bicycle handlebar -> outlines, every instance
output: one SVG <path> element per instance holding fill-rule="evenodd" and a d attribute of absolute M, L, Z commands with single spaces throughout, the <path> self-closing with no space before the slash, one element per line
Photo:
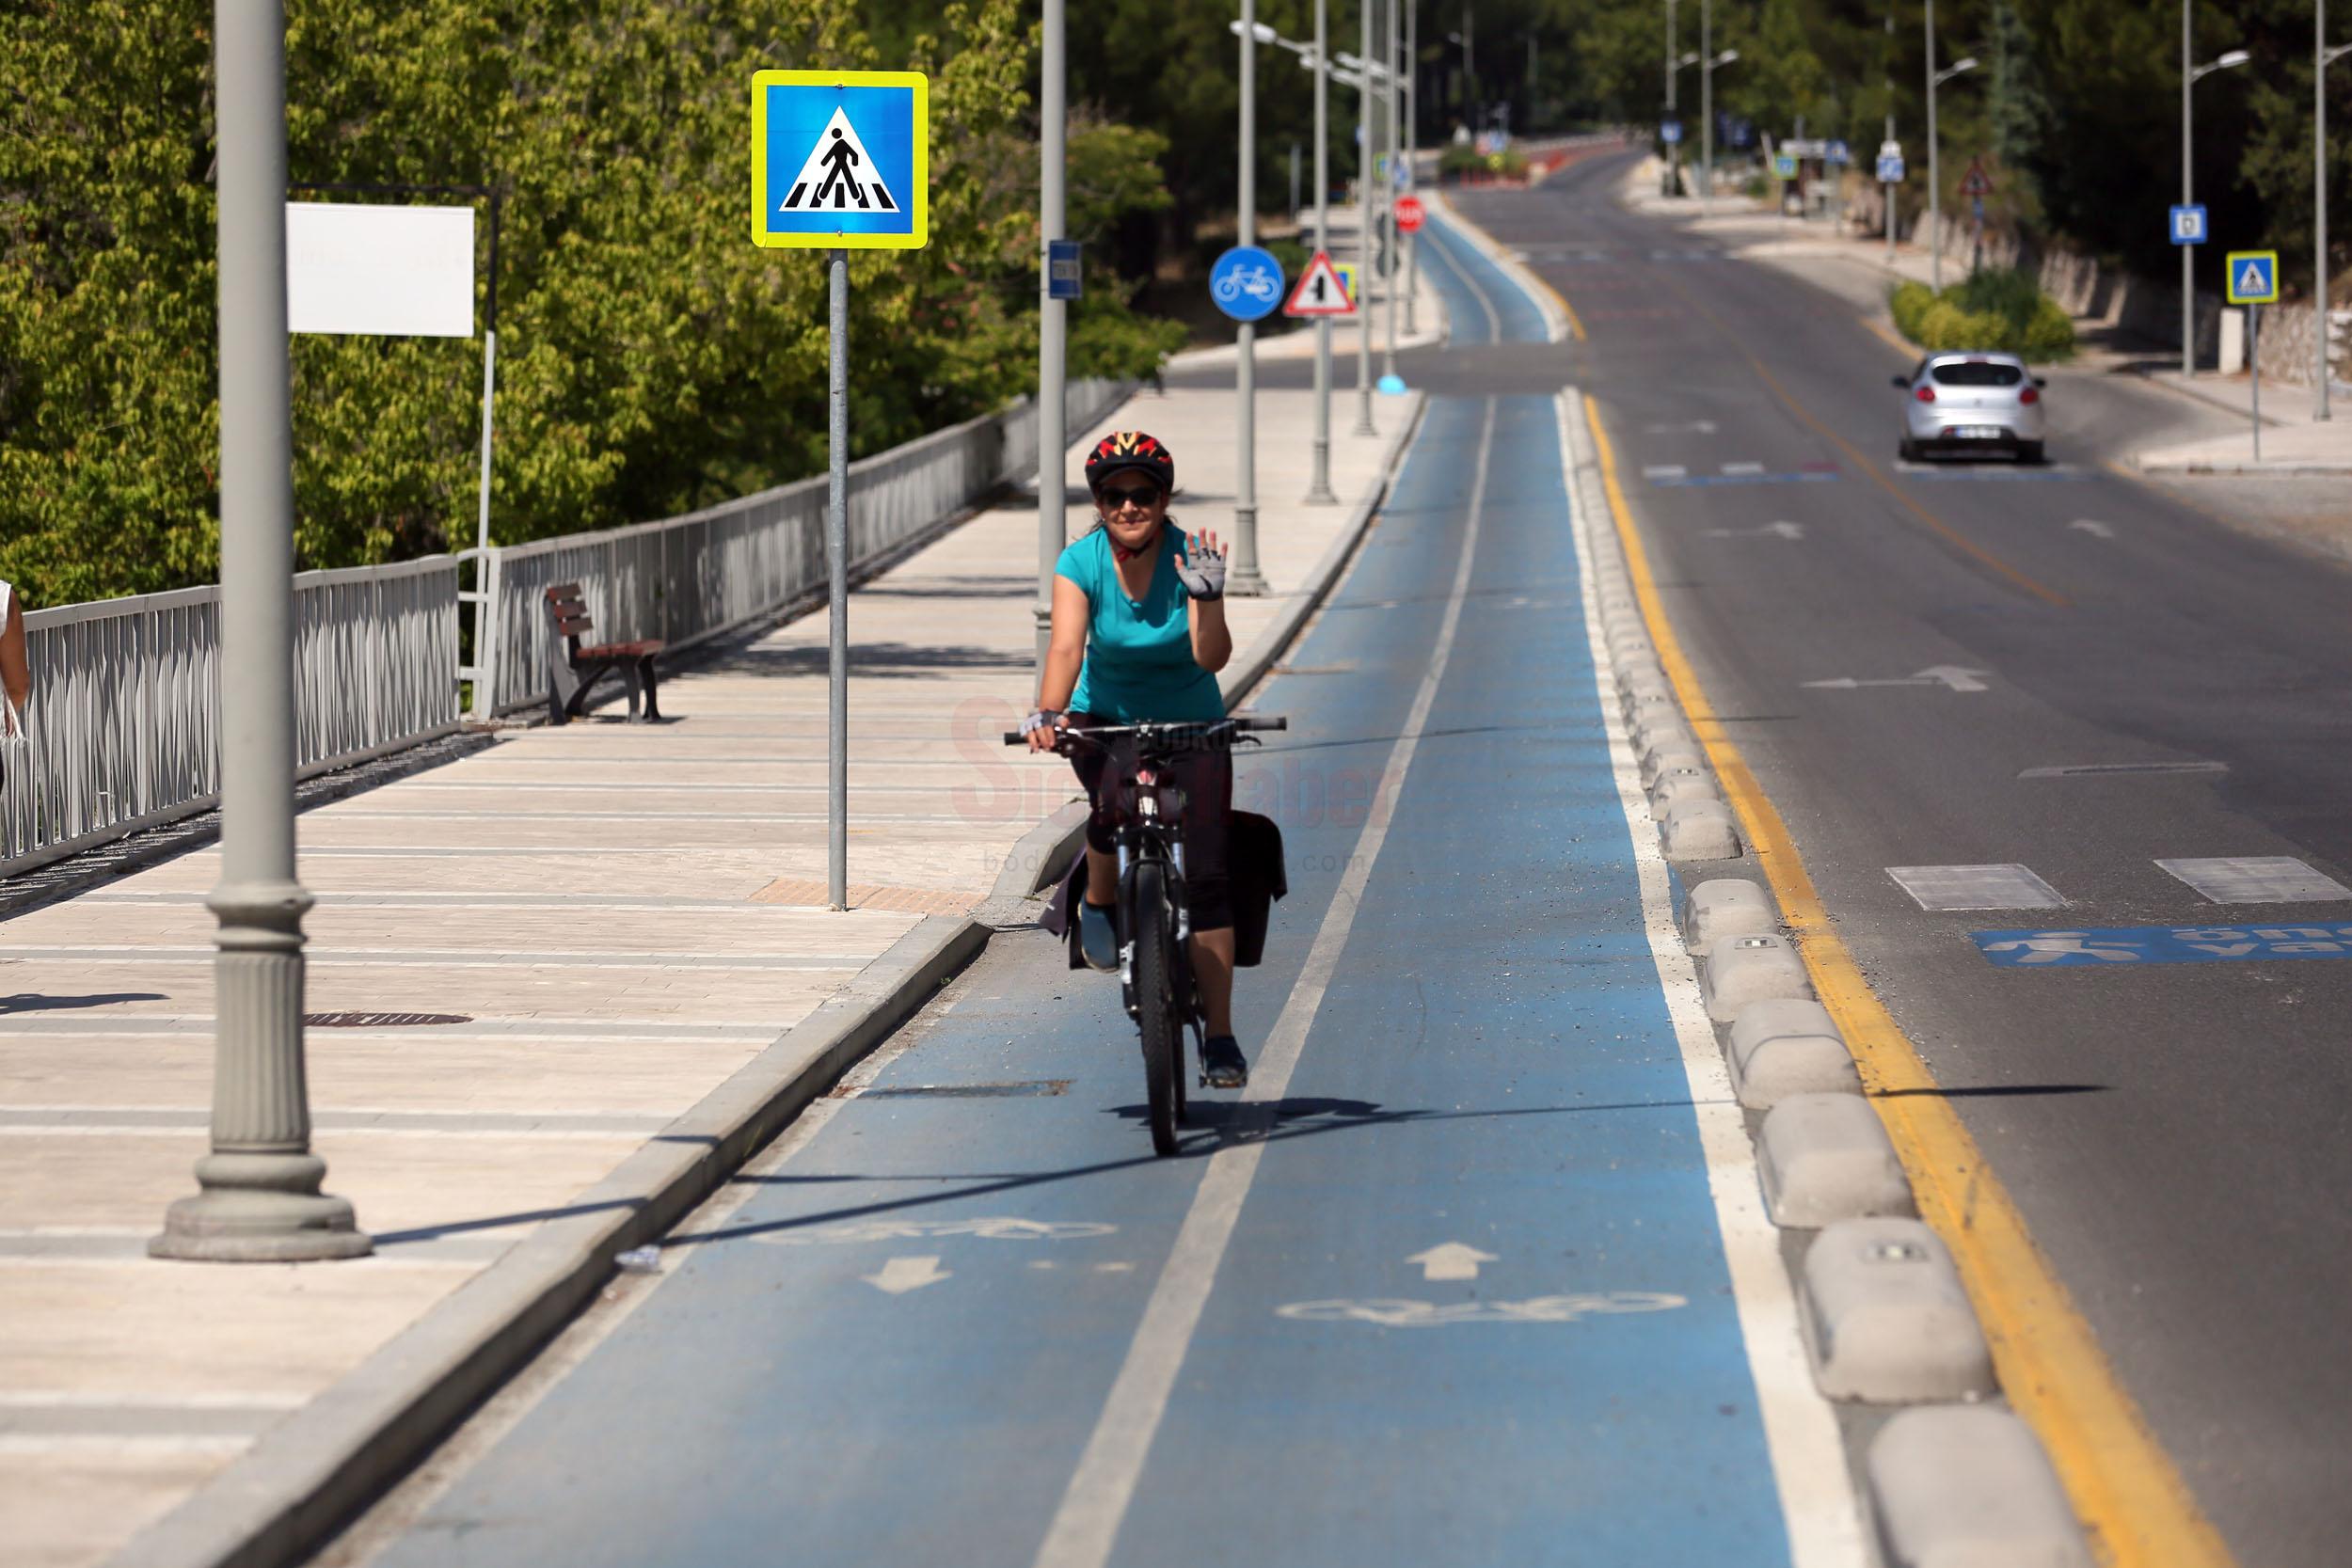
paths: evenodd
<path fill-rule="evenodd" d="M 1060 728 L 1057 732 L 1057 744 L 1069 736 L 1082 736 L 1100 744 L 1104 737 L 1127 735 L 1174 734 L 1188 731 L 1205 736 L 1221 731 L 1232 733 L 1287 731 L 1287 718 L 1282 716 L 1237 715 L 1215 721 L 1174 721 Z M 1003 732 L 1003 743 L 1009 747 L 1027 744 L 1027 734 L 1020 731 Z"/>

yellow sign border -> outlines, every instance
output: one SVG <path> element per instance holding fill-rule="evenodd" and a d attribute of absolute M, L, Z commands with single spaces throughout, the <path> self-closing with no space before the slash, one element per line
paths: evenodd
<path fill-rule="evenodd" d="M 2234 305 L 2276 303 L 2280 296 L 2279 251 L 2274 250 L 2229 252 L 2225 259 L 2225 289 L 2227 303 Z M 2237 263 L 2241 261 L 2260 258 L 2268 261 L 2271 288 L 2269 293 L 2259 295 L 2244 295 L 2237 292 Z"/>
<path fill-rule="evenodd" d="M 929 77 L 917 71 L 770 70 L 755 72 L 752 85 L 753 243 L 763 248 L 905 250 L 926 247 L 929 236 Z M 768 229 L 766 175 L 767 171 L 768 88 L 774 87 L 894 87 L 913 89 L 914 133 L 912 230 L 903 234 L 780 232 Z"/>

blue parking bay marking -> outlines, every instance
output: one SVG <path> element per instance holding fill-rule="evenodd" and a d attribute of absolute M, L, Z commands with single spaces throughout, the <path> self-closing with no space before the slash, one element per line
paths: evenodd
<path fill-rule="evenodd" d="M 2332 958 L 2352 958 L 2352 924 L 2279 926 L 2192 926 L 2049 930 L 1994 930 L 1970 933 L 1987 961 L 1997 967 L 2106 967 L 2137 964 Z"/>

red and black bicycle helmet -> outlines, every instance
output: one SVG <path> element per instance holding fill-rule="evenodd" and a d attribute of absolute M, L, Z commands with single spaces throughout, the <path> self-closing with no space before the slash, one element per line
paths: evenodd
<path fill-rule="evenodd" d="M 1099 492 L 1103 483 L 1114 473 L 1132 470 L 1147 473 L 1154 479 L 1164 495 L 1172 493 L 1175 474 L 1171 453 L 1155 437 L 1138 431 L 1121 431 L 1108 436 L 1096 444 L 1085 463 L 1085 476 L 1090 491 Z"/>

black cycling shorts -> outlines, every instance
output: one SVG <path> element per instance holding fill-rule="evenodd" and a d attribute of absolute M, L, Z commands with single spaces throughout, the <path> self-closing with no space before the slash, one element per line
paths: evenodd
<path fill-rule="evenodd" d="M 1186 884 L 1193 928 L 1197 933 L 1232 927 L 1228 849 L 1233 783 L 1231 752 L 1220 746 L 1179 752 L 1168 759 L 1163 777 L 1183 790 L 1186 800 L 1182 819 Z M 1085 834 L 1089 847 L 1107 854 L 1115 848 L 1119 808 L 1115 792 L 1104 789 L 1105 777 L 1133 778 L 1136 762 L 1131 741 L 1121 738 L 1108 752 L 1089 746 L 1073 751 L 1072 763 L 1093 805 Z M 1094 722 L 1090 716 L 1073 712 L 1066 717 L 1073 728 L 1087 728 Z"/>

